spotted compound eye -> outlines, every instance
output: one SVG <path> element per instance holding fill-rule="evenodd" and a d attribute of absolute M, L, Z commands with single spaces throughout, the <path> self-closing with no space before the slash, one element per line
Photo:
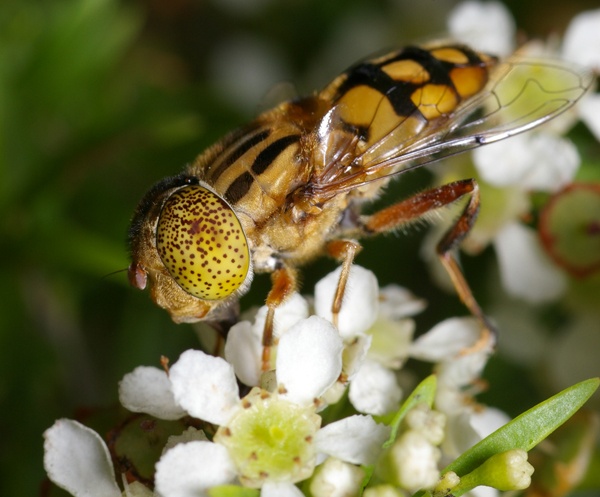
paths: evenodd
<path fill-rule="evenodd" d="M 156 241 L 158 252 L 168 271 L 180 287 L 193 296 L 206 300 L 222 300 L 237 290 L 243 283 L 249 271 L 250 255 L 246 238 L 239 221 L 231 207 L 215 193 L 201 186 L 188 186 L 178 190 L 172 194 L 163 207 L 157 226 Z"/>

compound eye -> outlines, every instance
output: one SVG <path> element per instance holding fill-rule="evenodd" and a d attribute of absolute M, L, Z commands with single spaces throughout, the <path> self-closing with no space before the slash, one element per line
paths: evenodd
<path fill-rule="evenodd" d="M 190 294 L 204 300 L 222 300 L 232 294 L 244 283 L 250 267 L 250 254 L 246 238 L 240 223 L 232 208 L 221 198 L 211 191 L 201 186 L 193 185 L 176 190 L 165 203 L 158 222 L 156 236 L 156 245 L 161 259 L 170 274 L 180 287 Z"/>

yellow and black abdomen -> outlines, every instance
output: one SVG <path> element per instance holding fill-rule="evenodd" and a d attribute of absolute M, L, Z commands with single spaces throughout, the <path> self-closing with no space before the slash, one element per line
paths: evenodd
<path fill-rule="evenodd" d="M 384 159 L 407 145 L 427 127 L 448 119 L 462 102 L 482 90 L 487 83 L 490 69 L 496 62 L 495 58 L 474 51 L 463 45 L 445 45 L 426 48 L 411 47 L 377 58 L 358 63 L 333 81 L 321 94 L 321 98 L 328 99 L 336 109 L 337 116 L 349 127 L 355 129 L 361 138 L 362 164 Z"/>

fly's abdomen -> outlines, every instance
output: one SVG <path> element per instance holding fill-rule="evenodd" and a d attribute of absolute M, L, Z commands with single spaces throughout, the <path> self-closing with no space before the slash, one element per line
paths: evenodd
<path fill-rule="evenodd" d="M 408 47 L 403 50 L 357 64 L 339 77 L 320 94 L 322 98 L 329 99 L 336 107 L 339 118 L 348 126 L 357 130 L 361 137 L 364 163 L 384 158 L 387 150 L 394 151 L 402 144 L 407 144 L 427 126 L 449 118 L 462 101 L 481 91 L 488 81 L 489 70 L 495 63 L 495 58 L 458 46 L 439 46 L 430 48 Z"/>

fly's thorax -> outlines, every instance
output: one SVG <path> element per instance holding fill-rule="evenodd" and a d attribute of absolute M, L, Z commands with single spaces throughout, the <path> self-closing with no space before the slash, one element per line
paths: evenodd
<path fill-rule="evenodd" d="M 199 156 L 187 170 L 187 174 L 200 177 L 234 209 L 247 235 L 250 246 L 255 254 L 257 271 L 269 271 L 279 254 L 287 251 L 303 240 L 303 226 L 288 216 L 289 204 L 293 192 L 310 181 L 314 166 L 311 156 L 314 137 L 312 131 L 325 110 L 325 103 L 313 96 L 296 102 L 286 102 L 275 109 L 263 114 L 247 126 L 227 136 L 218 144 Z"/>
<path fill-rule="evenodd" d="M 307 182 L 310 176 L 310 164 L 306 154 L 311 121 L 316 118 L 311 115 L 302 119 L 298 116 L 302 114 L 297 104 L 290 102 L 282 105 L 274 111 L 262 115 L 248 126 L 224 138 L 218 147 L 210 149 L 199 157 L 188 169 L 188 174 L 200 177 L 209 185 L 239 213 L 248 217 L 254 225 L 260 225 L 278 212 L 286 202 L 289 195 L 300 185 Z"/>
<path fill-rule="evenodd" d="M 344 193 L 336 196 L 319 205 L 312 205 L 310 209 L 304 207 L 296 209 L 301 213 L 294 215 L 296 210 L 294 205 L 288 205 L 288 210 L 280 215 L 272 217 L 261 233 L 262 239 L 272 247 L 276 247 L 280 258 L 285 259 L 288 266 L 300 266 L 324 254 L 327 243 L 339 234 L 339 224 L 348 205 L 350 195 Z"/>

